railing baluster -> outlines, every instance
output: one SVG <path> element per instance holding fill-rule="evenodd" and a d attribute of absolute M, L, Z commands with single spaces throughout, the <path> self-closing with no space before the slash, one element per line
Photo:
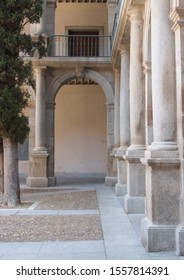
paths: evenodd
<path fill-rule="evenodd" d="M 111 49 L 111 36 L 93 35 L 53 35 L 55 36 L 51 36 L 49 40 L 48 53 L 49 56 L 64 57 L 70 57 L 68 56 L 75 57 L 100 57 L 110 57 Z"/>

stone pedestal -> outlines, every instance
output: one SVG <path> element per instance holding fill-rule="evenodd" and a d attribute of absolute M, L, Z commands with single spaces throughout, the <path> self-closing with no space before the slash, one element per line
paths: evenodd
<path fill-rule="evenodd" d="M 149 219 L 146 218 L 142 220 L 141 227 L 141 231 L 142 241 L 144 246 L 148 252 L 166 251 L 170 251 L 175 249 L 175 233 L 176 227 L 171 225 L 156 225 L 152 223 L 151 223 Z"/>
<path fill-rule="evenodd" d="M 142 163 L 146 165 L 146 218 L 142 221 L 141 228 L 141 236 L 142 242 L 145 247 L 148 251 L 157 251 L 174 250 L 176 245 L 175 244 L 175 234 L 176 228 L 179 222 L 179 207 L 180 203 L 179 199 L 180 189 L 180 184 L 179 180 L 180 172 L 180 162 L 177 156 L 177 151 L 152 151 L 148 152 L 148 150 L 144 159 L 142 159 Z"/>
<path fill-rule="evenodd" d="M 43 152 L 34 151 L 36 152 L 33 152 L 30 158 L 29 165 L 29 176 L 27 179 L 27 185 L 31 187 L 48 187 L 47 168 L 47 159 L 48 155 L 46 151 L 45 152 L 41 151 Z"/>
<path fill-rule="evenodd" d="M 123 157 L 126 153 L 126 148 L 120 147 L 120 148 L 116 150 L 116 154 L 117 162 L 118 180 L 116 185 L 115 186 L 115 192 L 117 196 L 125 196 L 123 195 L 127 194 L 127 169 L 126 162 L 123 158 Z"/>
<path fill-rule="evenodd" d="M 144 213 L 145 205 L 145 169 L 143 165 L 141 164 L 140 159 L 144 154 L 144 146 L 143 149 L 138 150 L 134 150 L 128 149 L 124 158 L 127 162 L 127 194 L 125 197 L 124 202 L 124 206 L 126 213 L 131 214 L 142 214 Z"/>
<path fill-rule="evenodd" d="M 176 231 L 176 241 L 177 239 L 176 246 L 176 253 L 179 255 L 184 256 L 184 225 L 183 227 L 182 225 L 178 227 Z"/>

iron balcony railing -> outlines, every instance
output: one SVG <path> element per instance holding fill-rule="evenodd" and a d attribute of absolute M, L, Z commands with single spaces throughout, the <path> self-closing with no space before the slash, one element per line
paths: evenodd
<path fill-rule="evenodd" d="M 54 35 L 49 38 L 48 55 L 54 57 L 110 57 L 111 53 L 111 36 L 93 35 Z"/>

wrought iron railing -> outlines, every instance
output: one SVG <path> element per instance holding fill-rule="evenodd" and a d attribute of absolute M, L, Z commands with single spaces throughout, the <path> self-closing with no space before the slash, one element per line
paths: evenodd
<path fill-rule="evenodd" d="M 111 54 L 111 36 L 93 35 L 54 35 L 49 38 L 48 53 L 49 56 L 58 57 L 109 57 Z"/>

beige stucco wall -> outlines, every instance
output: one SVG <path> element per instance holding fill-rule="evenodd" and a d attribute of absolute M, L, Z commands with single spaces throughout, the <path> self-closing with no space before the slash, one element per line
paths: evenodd
<path fill-rule="evenodd" d="M 106 137 L 106 100 L 105 95 L 100 86 L 94 85 L 66 85 L 68 86 L 63 86 L 57 95 L 56 99 L 55 122 L 55 168 L 56 174 L 60 173 L 78 173 L 82 174 L 99 173 L 106 173 L 107 166 Z"/>
<path fill-rule="evenodd" d="M 67 28 L 74 27 L 81 29 L 88 28 L 94 28 L 103 27 L 104 30 L 102 35 L 108 35 L 108 15 L 107 8 L 106 4 L 97 4 L 83 3 L 85 4 L 79 3 L 58 3 L 57 6 L 55 16 L 55 34 L 58 35 L 63 34 L 67 34 Z"/>

